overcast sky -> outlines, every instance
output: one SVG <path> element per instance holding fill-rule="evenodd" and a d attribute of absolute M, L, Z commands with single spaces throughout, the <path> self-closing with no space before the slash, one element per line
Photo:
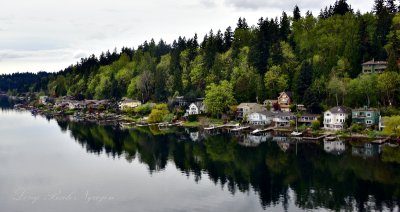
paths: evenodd
<path fill-rule="evenodd" d="M 334 2 L 334 0 L 327 1 L 317 0 L 181 0 L 44 0 L 29 1 L 25 0 L 14 0 L 2 4 L 0 8 L 0 73 L 7 73 L 27 71 L 33 72 L 44 71 L 58 71 L 77 61 L 82 57 L 92 54 L 99 55 L 102 51 L 117 49 L 123 46 L 134 47 L 153 37 L 157 42 L 161 37 L 169 43 L 179 36 L 191 37 L 197 32 L 200 39 L 211 29 L 224 31 L 228 26 L 235 27 L 238 17 L 245 17 L 250 25 L 254 25 L 260 17 L 279 17 L 284 10 L 291 16 L 294 5 L 298 4 L 303 14 L 308 10 L 313 11 L 314 15 L 318 15 L 320 9 Z M 348 0 L 354 9 L 364 12 L 370 11 L 374 0 Z"/>

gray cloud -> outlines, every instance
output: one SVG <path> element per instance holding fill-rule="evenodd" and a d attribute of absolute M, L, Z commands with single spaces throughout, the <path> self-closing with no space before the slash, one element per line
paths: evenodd
<path fill-rule="evenodd" d="M 33 1 L 19 0 L 14 0 L 0 6 L 0 73 L 23 71 L 29 70 L 35 72 L 40 70 L 57 71 L 75 62 L 86 55 L 94 54 L 99 55 L 102 51 L 111 50 L 115 48 L 119 49 L 123 46 L 135 47 L 146 40 L 153 38 L 157 41 L 161 38 L 170 43 L 179 36 L 191 37 L 196 33 L 201 37 L 211 29 L 218 30 L 235 25 L 239 17 L 245 17 L 250 25 L 256 24 L 259 18 L 267 16 L 271 18 L 281 15 L 282 10 L 291 11 L 295 4 L 299 5 L 302 12 L 312 9 L 315 15 L 320 8 L 333 3 L 334 0 L 328 2 L 319 0 L 229 0 L 149 0 L 143 1 L 121 0 L 71 0 L 63 2 L 51 0 L 37 0 Z M 347 0 L 353 7 L 365 11 L 372 7 L 373 1 L 367 3 L 363 0 Z"/>

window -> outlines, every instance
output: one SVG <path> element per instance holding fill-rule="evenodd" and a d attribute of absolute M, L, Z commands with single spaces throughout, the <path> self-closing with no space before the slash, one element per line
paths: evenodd
<path fill-rule="evenodd" d="M 371 113 L 367 113 L 367 117 L 371 117 Z"/>
<path fill-rule="evenodd" d="M 372 120 L 367 120 L 366 123 L 368 124 L 372 124 Z"/>

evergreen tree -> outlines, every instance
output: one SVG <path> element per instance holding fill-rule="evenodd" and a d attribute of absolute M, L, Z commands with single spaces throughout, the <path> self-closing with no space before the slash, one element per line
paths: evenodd
<path fill-rule="evenodd" d="M 284 12 L 283 11 L 282 16 L 280 20 L 280 38 L 283 40 L 287 40 L 288 36 L 290 33 L 290 21 L 286 13 Z"/>
<path fill-rule="evenodd" d="M 399 72 L 399 67 L 397 63 L 397 57 L 396 53 L 392 48 L 389 53 L 388 64 L 386 70 L 388 71 L 395 72 Z"/>
<path fill-rule="evenodd" d="M 352 12 L 352 10 L 350 6 L 348 5 L 346 0 L 339 0 L 335 2 L 333 9 L 333 15 L 343 15 L 347 13 L 348 12 Z"/>
<path fill-rule="evenodd" d="M 301 17 L 301 15 L 299 7 L 297 5 L 294 7 L 293 14 L 293 20 L 296 21 L 300 19 Z"/>
<path fill-rule="evenodd" d="M 230 26 L 225 30 L 224 34 L 223 43 L 223 47 L 224 51 L 226 51 L 231 47 L 233 40 L 233 34 L 232 29 Z"/>

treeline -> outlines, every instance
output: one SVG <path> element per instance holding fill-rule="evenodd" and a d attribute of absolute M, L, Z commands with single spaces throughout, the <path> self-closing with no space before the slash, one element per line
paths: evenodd
<path fill-rule="evenodd" d="M 275 99 L 280 91 L 293 91 L 296 102 L 303 103 L 313 112 L 318 112 L 325 106 L 344 104 L 348 106 L 361 106 L 396 105 L 400 102 L 399 85 L 400 80 L 398 72 L 397 60 L 400 48 L 398 33 L 400 26 L 400 17 L 397 6 L 392 0 L 376 0 L 373 11 L 363 14 L 354 11 L 345 0 L 339 0 L 332 5 L 323 9 L 317 17 L 308 10 L 303 17 L 297 5 L 293 10 L 293 14 L 289 15 L 283 12 L 281 17 L 272 19 L 260 18 L 256 25 L 250 27 L 245 18 L 239 18 L 235 28 L 228 27 L 225 31 L 211 31 L 200 41 L 196 34 L 191 38 L 181 37 L 169 44 L 161 40 L 157 43 L 153 40 L 145 42 L 136 49 L 124 47 L 120 52 L 104 53 L 98 58 L 93 55 L 54 75 L 49 75 L 49 82 L 43 91 L 53 96 L 72 95 L 82 95 L 87 98 L 103 99 L 127 97 L 139 99 L 144 102 L 150 101 L 163 102 L 174 96 L 182 95 L 188 98 L 204 97 L 206 88 L 214 83 L 218 85 L 222 81 L 227 81 L 232 88 L 232 94 L 236 102 L 256 101 L 261 102 L 266 99 Z M 388 70 L 382 75 L 361 76 L 361 63 L 372 59 L 379 60 L 388 60 Z"/>

